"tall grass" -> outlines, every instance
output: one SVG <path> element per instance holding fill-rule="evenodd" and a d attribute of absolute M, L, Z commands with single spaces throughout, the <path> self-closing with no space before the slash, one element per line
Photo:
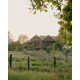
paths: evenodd
<path fill-rule="evenodd" d="M 8 73 L 8 80 L 72 80 L 72 65 L 70 60 L 68 59 L 66 63 L 65 60 L 60 57 L 58 57 L 56 62 L 57 62 L 55 73 L 54 71 L 53 58 L 52 59 L 48 59 L 42 58 L 44 59 L 40 58 L 30 57 L 30 69 L 28 72 L 27 67 L 27 57 L 24 55 L 26 57 L 22 57 L 21 59 L 21 54 L 19 59 L 19 54 L 18 57 L 13 56 L 12 69 L 9 68 Z"/>
<path fill-rule="evenodd" d="M 71 75 L 67 75 L 56 73 L 57 72 L 53 73 L 42 72 L 30 71 L 17 72 L 15 71 L 16 72 L 9 70 L 8 75 L 8 80 L 71 80 L 71 78 L 72 80 Z"/>

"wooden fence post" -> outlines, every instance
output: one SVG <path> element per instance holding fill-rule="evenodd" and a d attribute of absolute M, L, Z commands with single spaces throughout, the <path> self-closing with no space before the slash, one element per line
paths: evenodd
<path fill-rule="evenodd" d="M 10 54 L 10 58 L 9 63 L 11 69 L 12 67 L 12 54 Z"/>
<path fill-rule="evenodd" d="M 28 55 L 28 70 L 30 70 L 30 57 Z"/>
<path fill-rule="evenodd" d="M 56 57 L 54 55 L 54 71 L 55 73 L 56 65 Z"/>

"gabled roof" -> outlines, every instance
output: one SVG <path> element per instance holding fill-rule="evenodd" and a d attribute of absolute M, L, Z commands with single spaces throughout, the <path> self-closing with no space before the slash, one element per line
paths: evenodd
<path fill-rule="evenodd" d="M 46 36 L 44 40 L 47 41 L 54 41 L 54 40 L 51 36 L 47 35 L 49 36 Z"/>
<path fill-rule="evenodd" d="M 30 40 L 32 41 L 36 40 L 40 40 L 42 39 L 38 36 L 36 35 Z"/>
<path fill-rule="evenodd" d="M 45 36 L 40 36 L 40 39 L 43 40 L 47 37 Z"/>
<path fill-rule="evenodd" d="M 31 40 L 32 41 L 37 40 L 48 41 L 54 41 L 54 40 L 51 36 L 47 35 L 49 36 L 39 36 L 35 35 Z"/>

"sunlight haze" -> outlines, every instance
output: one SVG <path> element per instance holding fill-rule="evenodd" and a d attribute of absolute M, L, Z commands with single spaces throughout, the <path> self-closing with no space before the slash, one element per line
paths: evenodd
<path fill-rule="evenodd" d="M 35 15 L 34 15 L 30 12 L 28 8 L 30 7 L 30 3 L 29 0 L 8 0 L 8 6 L 9 4 L 8 9 L 8 29 L 13 35 L 15 40 L 17 39 L 20 34 L 25 34 L 30 38 L 34 36 L 35 35 L 49 35 L 54 36 L 58 35 L 59 25 L 57 24 L 57 20 L 53 15 L 53 14 L 49 12 L 50 13 L 42 14 L 38 13 Z"/>

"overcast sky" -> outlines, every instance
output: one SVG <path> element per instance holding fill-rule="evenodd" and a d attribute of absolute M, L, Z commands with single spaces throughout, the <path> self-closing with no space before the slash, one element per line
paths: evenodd
<path fill-rule="evenodd" d="M 41 13 L 43 14 L 37 13 L 36 15 L 32 15 L 32 13 L 27 9 L 30 7 L 30 3 L 29 0 L 8 0 L 8 29 L 11 33 L 15 34 L 13 35 L 16 40 L 20 34 L 25 34 L 30 38 L 35 35 L 49 35 L 53 36 L 58 34 L 59 26 L 57 23 L 57 19 L 55 18 L 51 12 L 45 14 Z"/>

